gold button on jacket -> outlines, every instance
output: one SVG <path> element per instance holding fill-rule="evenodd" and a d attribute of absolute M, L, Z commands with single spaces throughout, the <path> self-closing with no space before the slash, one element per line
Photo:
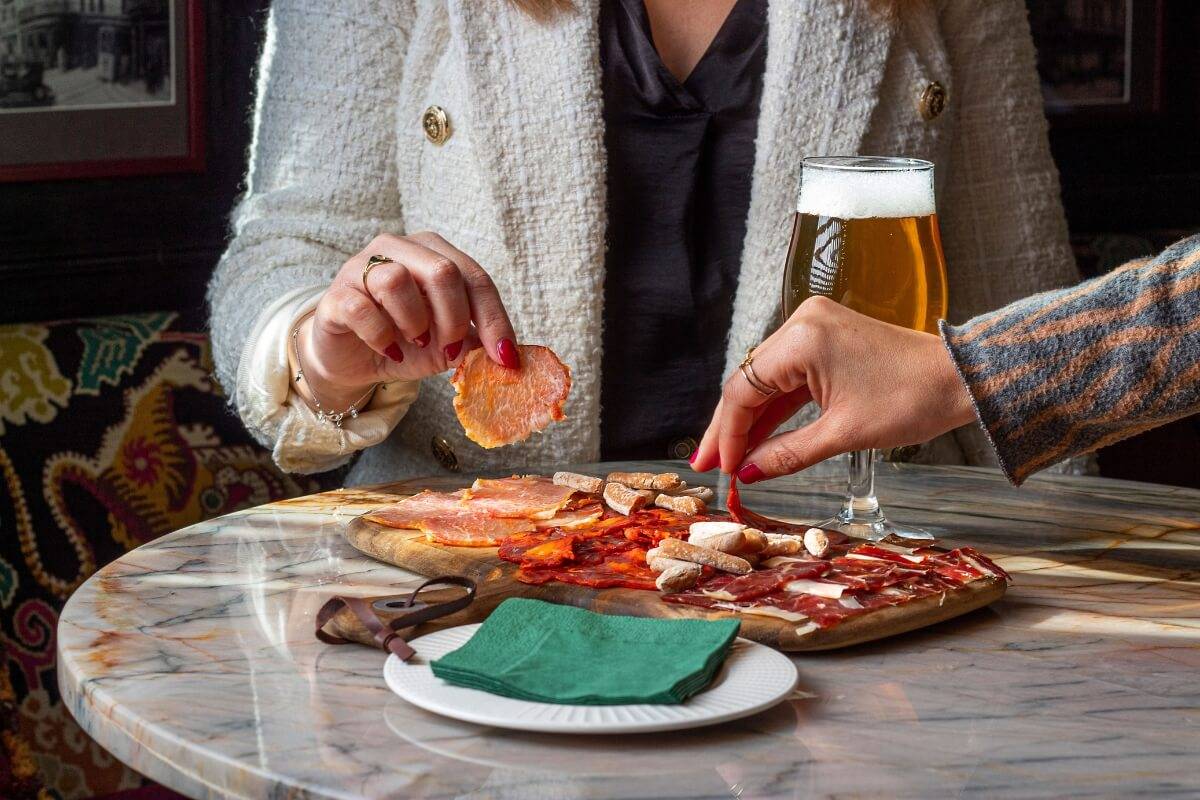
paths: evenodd
<path fill-rule="evenodd" d="M 451 136 L 450 124 L 444 109 L 436 105 L 431 105 L 422 114 L 422 126 L 428 140 L 435 145 L 442 145 Z"/>
<path fill-rule="evenodd" d="M 919 110 L 923 119 L 930 121 L 941 115 L 945 109 L 948 100 L 946 91 L 943 85 L 935 81 L 928 84 L 919 98 Z"/>
<path fill-rule="evenodd" d="M 434 436 L 431 441 L 431 449 L 438 463 L 445 469 L 452 472 L 459 472 L 460 466 L 456 454 L 446 439 L 440 436 Z"/>

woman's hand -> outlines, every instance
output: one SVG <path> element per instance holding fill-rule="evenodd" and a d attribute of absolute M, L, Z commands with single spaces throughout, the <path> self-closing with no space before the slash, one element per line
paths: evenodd
<path fill-rule="evenodd" d="M 759 380 L 779 391 L 767 399 L 754 389 L 739 369 L 726 382 L 720 402 L 691 464 L 696 471 L 706 471 L 718 465 L 745 483 L 796 472 L 835 455 L 854 450 L 891 447 L 921 443 L 976 419 L 972 401 L 939 337 L 877 321 L 819 296 L 805 301 L 787 321 L 754 351 L 753 368 Z M 800 429 L 762 440 L 809 401 L 816 402 L 824 412 L 816 421 Z"/>
<path fill-rule="evenodd" d="M 319 301 L 314 314 L 302 321 L 297 339 L 305 379 L 295 386 L 311 405 L 314 395 L 325 409 L 341 411 L 360 398 L 376 382 L 418 379 L 445 371 L 470 350 L 482 345 L 493 360 L 510 368 L 520 367 L 515 335 L 504 306 L 492 279 L 477 262 L 434 233 L 418 233 L 405 236 L 381 235 L 344 264 Z M 394 261 L 371 267 L 364 285 L 363 270 L 372 255 L 386 256 Z"/>

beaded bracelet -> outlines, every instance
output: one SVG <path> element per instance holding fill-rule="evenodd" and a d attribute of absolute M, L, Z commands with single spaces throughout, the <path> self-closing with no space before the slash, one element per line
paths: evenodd
<path fill-rule="evenodd" d="M 309 389 L 318 420 L 322 422 L 328 422 L 340 429 L 345 418 L 357 418 L 359 409 L 363 407 L 383 384 L 378 382 L 372 385 L 362 397 L 350 404 L 346 411 L 336 412 L 329 412 L 324 409 L 310 381 Z M 297 372 L 294 379 L 298 384 L 305 376 L 298 344 L 298 333 L 303 322 L 311 313 L 301 318 L 293 330 L 291 336 L 294 355 L 297 367 Z"/>

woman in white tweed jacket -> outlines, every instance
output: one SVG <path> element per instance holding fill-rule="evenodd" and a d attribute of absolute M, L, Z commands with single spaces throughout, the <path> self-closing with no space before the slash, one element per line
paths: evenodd
<path fill-rule="evenodd" d="M 574 9 L 542 23 L 502 0 L 444 0 L 437 2 L 275 0 L 262 61 L 246 195 L 233 216 L 234 237 L 211 282 L 212 337 L 217 371 L 242 418 L 285 470 L 314 471 L 333 468 L 365 448 L 349 479 L 352 484 L 437 472 L 451 457 L 463 472 L 595 460 L 599 454 L 601 332 L 605 236 L 605 153 L 598 57 L 598 0 L 576 0 Z M 802 157 L 817 154 L 899 154 L 932 160 L 938 167 L 938 210 L 949 269 L 951 317 L 964 319 L 1022 296 L 1076 281 L 1055 172 L 1048 151 L 1030 36 L 1022 0 L 824 0 L 771 3 L 747 228 L 726 353 L 727 372 L 778 323 L 778 290 Z M 322 423 L 294 390 L 286 352 L 296 320 L 314 306 L 339 268 L 378 234 L 435 231 L 488 269 L 521 342 L 550 345 L 573 369 L 575 382 L 563 422 L 519 445 L 487 452 L 465 439 L 451 409 L 452 388 L 440 377 L 393 385 L 341 429 Z M 983 435 L 973 426 L 931 443 L 923 458 L 948 463 L 994 464 Z M 452 135 L 439 146 L 429 139 L 420 120 L 429 105 L 446 110 Z M 920 101 L 934 83 L 946 90 L 945 113 Z"/>

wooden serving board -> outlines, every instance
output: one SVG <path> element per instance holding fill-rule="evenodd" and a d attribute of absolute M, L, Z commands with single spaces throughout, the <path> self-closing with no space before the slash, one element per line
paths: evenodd
<path fill-rule="evenodd" d="M 533 586 L 516 580 L 517 565 L 499 558 L 495 547 L 455 547 L 429 543 L 422 532 L 389 528 L 359 517 L 350 522 L 344 533 L 349 543 L 366 555 L 427 577 L 457 575 L 473 579 L 478 585 L 477 599 L 470 607 L 445 620 L 456 625 L 482 621 L 504 598 L 524 597 L 577 606 L 597 612 L 659 618 L 703 618 L 736 617 L 741 619 L 740 635 L 784 651 L 808 651 L 834 649 L 887 637 L 934 624 L 975 610 L 998 600 L 1006 591 L 1006 581 L 993 578 L 979 579 L 956 591 L 920 599 L 849 618 L 833 628 L 799 633 L 798 623 L 763 616 L 733 613 L 663 602 L 658 592 L 621 588 L 599 589 L 557 582 Z"/>

